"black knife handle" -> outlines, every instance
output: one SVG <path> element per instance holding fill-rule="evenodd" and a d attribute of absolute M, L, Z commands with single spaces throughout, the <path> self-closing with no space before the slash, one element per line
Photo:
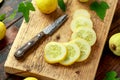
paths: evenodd
<path fill-rule="evenodd" d="M 17 50 L 14 55 L 16 59 L 21 59 L 23 56 L 24 58 L 24 56 L 26 53 L 34 44 L 45 36 L 44 32 L 41 32 L 38 34 L 29 41 L 24 45 Z"/>

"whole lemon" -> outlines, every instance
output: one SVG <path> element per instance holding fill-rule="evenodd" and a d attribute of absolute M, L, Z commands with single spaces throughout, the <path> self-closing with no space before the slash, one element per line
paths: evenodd
<path fill-rule="evenodd" d="M 4 37 L 6 33 L 6 27 L 4 23 L 2 22 L 0 22 L 0 39 L 1 41 Z"/>
<path fill-rule="evenodd" d="M 78 0 L 81 2 L 88 2 L 90 0 Z"/>
<path fill-rule="evenodd" d="M 115 55 L 120 56 L 120 33 L 115 33 L 117 34 L 114 34 L 110 37 L 109 42 L 109 47 L 110 49 Z"/>
<path fill-rule="evenodd" d="M 57 9 L 57 0 L 36 0 L 36 4 L 41 12 L 46 14 L 50 14 L 51 13 Z"/>
<path fill-rule="evenodd" d="M 33 77 L 27 77 L 23 80 L 39 80 L 37 78 Z"/>

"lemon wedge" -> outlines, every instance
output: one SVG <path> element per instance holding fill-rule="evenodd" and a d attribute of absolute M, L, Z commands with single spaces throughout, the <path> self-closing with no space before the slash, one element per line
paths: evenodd
<path fill-rule="evenodd" d="M 44 53 L 45 60 L 49 63 L 57 63 L 63 60 L 65 59 L 63 58 L 65 58 L 67 53 L 66 50 L 65 46 L 60 43 L 54 42 L 49 42 L 45 47 L 45 52 L 44 50 L 45 54 Z"/>
<path fill-rule="evenodd" d="M 65 59 L 59 63 L 66 66 L 71 65 L 75 62 L 76 62 L 76 61 L 80 56 L 80 50 L 78 46 L 74 43 L 68 43 L 64 44 L 67 50 L 67 54 Z"/>

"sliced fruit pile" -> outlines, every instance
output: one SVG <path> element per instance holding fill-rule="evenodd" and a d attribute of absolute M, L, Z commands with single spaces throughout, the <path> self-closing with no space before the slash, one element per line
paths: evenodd
<path fill-rule="evenodd" d="M 53 42 L 49 42 L 45 47 L 45 51 L 44 49 L 45 54 L 44 55 L 46 62 L 54 64 L 52 63 L 59 63 L 66 66 L 71 65 L 75 62 L 81 62 L 86 60 L 89 56 L 91 52 L 91 46 L 93 46 L 95 44 L 96 40 L 96 34 L 93 28 L 93 23 L 91 19 L 89 18 L 91 18 L 90 14 L 87 10 L 83 9 L 79 9 L 81 10 L 76 10 L 73 15 L 73 21 L 72 19 L 70 27 L 73 32 L 71 36 L 71 40 L 69 42 L 63 43 Z"/>

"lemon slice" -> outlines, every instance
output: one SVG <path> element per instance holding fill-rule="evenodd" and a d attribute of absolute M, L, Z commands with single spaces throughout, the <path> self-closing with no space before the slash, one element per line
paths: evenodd
<path fill-rule="evenodd" d="M 74 43 L 66 43 L 65 46 L 67 50 L 67 54 L 65 59 L 59 63 L 66 66 L 71 65 L 79 58 L 80 54 L 80 50 L 78 46 Z"/>
<path fill-rule="evenodd" d="M 83 17 L 81 16 L 77 18 L 72 20 L 70 27 L 73 32 L 77 30 L 78 28 L 83 27 L 93 28 L 93 23 L 91 19 L 89 18 Z"/>
<path fill-rule="evenodd" d="M 76 43 L 78 46 L 80 50 L 80 54 L 81 53 L 79 58 L 78 58 L 76 62 L 80 62 L 86 60 L 89 56 L 91 51 L 91 47 L 86 40 L 79 38 L 76 39 L 71 41 L 71 43 Z"/>
<path fill-rule="evenodd" d="M 82 38 L 86 40 L 91 46 L 94 45 L 95 41 L 96 43 L 96 33 L 95 32 L 92 28 L 82 27 L 80 28 L 77 30 L 75 30 L 77 31 L 73 33 L 71 38 L 74 39 L 78 38 Z"/>
<path fill-rule="evenodd" d="M 45 60 L 49 63 L 56 63 L 61 61 L 65 59 L 63 58 L 65 58 L 67 53 L 66 54 L 66 50 L 65 46 L 62 45 L 62 44 L 55 42 L 49 42 L 45 47 L 45 55 L 44 53 Z"/>
<path fill-rule="evenodd" d="M 92 17 L 91 16 L 89 12 L 87 10 L 83 9 L 79 9 L 75 11 L 73 15 L 73 19 L 75 19 L 82 16 L 88 18 Z"/>

